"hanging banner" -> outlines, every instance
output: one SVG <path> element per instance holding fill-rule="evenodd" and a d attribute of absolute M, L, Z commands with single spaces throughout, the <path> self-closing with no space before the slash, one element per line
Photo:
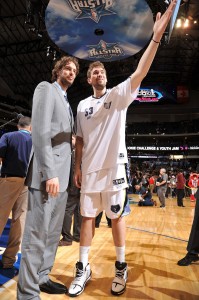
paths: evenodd
<path fill-rule="evenodd" d="M 69 54 L 79 58 L 93 61 L 98 60 L 106 62 L 124 59 L 137 53 L 148 43 L 152 35 L 154 22 L 152 12 L 146 0 L 86 0 L 82 1 L 68 0 L 50 0 L 45 13 L 45 23 L 48 34 L 52 41 L 62 50 Z"/>

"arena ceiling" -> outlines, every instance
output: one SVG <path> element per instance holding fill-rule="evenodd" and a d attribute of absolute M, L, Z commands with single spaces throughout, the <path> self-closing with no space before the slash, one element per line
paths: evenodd
<path fill-rule="evenodd" d="M 45 25 L 45 11 L 49 1 L 47 0 L 8 0 L 2 0 L 0 4 L 0 92 L 1 99 L 0 108 L 0 124 L 3 124 L 9 120 L 13 112 L 23 113 L 29 116 L 31 109 L 33 92 L 37 84 L 43 80 L 50 81 L 52 68 L 54 61 L 53 59 L 65 54 L 49 39 Z M 192 89 L 199 90 L 199 81 L 197 78 L 199 66 L 199 0 L 183 0 L 180 5 L 179 16 L 183 19 L 188 18 L 190 21 L 190 28 L 174 29 L 169 43 L 166 42 L 167 36 L 165 35 L 149 73 L 145 79 L 145 83 L 160 83 L 164 82 L 179 85 L 185 85 Z M 130 75 L 135 68 L 144 49 L 135 55 L 129 58 L 123 60 L 107 63 L 108 83 L 110 87 L 118 83 Z M 69 92 L 69 96 L 73 99 L 72 106 L 74 111 L 79 101 L 90 94 L 91 90 L 87 84 L 85 76 L 89 61 L 80 60 L 80 73 L 73 86 Z M 146 0 L 148 3 L 154 15 L 162 8 L 158 0 Z M 197 21 L 196 25 L 193 21 Z"/>

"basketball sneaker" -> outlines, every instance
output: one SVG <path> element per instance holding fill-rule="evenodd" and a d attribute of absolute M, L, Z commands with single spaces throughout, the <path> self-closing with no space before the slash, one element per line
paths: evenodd
<path fill-rule="evenodd" d="M 112 284 L 111 293 L 114 295 L 119 295 L 123 294 L 126 288 L 126 283 L 128 276 L 127 267 L 127 263 L 123 262 L 123 263 L 116 261 L 115 266 L 115 278 L 113 280 Z"/>
<path fill-rule="evenodd" d="M 190 200 L 191 202 L 195 202 L 195 198 L 193 194 L 190 195 Z"/>
<path fill-rule="evenodd" d="M 83 263 L 81 262 L 77 262 L 76 265 L 76 273 L 75 277 L 70 286 L 68 290 L 68 295 L 72 297 L 75 297 L 81 294 L 84 290 L 86 283 L 90 280 L 92 272 L 90 268 L 90 266 L 89 262 L 85 268 L 83 268 Z"/>

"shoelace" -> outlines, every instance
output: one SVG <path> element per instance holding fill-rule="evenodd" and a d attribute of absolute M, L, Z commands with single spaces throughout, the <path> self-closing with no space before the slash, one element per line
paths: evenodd
<path fill-rule="evenodd" d="M 117 269 L 116 273 L 116 277 L 117 277 L 121 279 L 125 278 L 124 277 L 124 273 L 125 275 L 126 268 L 122 269 L 124 270 L 119 270 Z"/>
<path fill-rule="evenodd" d="M 80 280 L 83 275 L 84 271 L 80 269 L 77 268 L 76 271 L 76 280 Z"/>

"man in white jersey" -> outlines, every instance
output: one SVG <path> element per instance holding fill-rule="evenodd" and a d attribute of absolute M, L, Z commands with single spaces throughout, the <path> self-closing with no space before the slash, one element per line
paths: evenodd
<path fill-rule="evenodd" d="M 93 87 L 93 95 L 84 100 L 79 103 L 77 111 L 77 130 L 75 166 L 75 173 L 74 178 L 76 186 L 81 188 L 81 213 L 83 217 L 82 222 L 80 238 L 80 253 L 79 260 L 76 264 L 76 275 L 68 290 L 69 296 L 74 297 L 79 295 L 83 292 L 85 285 L 91 277 L 91 270 L 88 261 L 88 256 L 92 240 L 95 230 L 95 218 L 103 209 L 112 222 L 112 231 L 113 239 L 116 251 L 115 276 L 112 283 L 111 292 L 114 295 L 122 295 L 126 288 L 127 274 L 127 264 L 125 261 L 125 219 L 122 217 L 125 209 L 126 199 L 126 189 L 128 186 L 126 177 L 125 166 L 127 162 L 127 154 L 125 142 L 125 128 L 127 108 L 136 97 L 142 80 L 148 72 L 158 48 L 162 36 L 166 28 L 176 4 L 176 0 L 170 2 L 170 5 L 162 17 L 160 13 L 157 14 L 153 30 L 153 37 L 141 59 L 135 72 L 125 81 L 116 86 L 111 89 L 106 89 L 107 80 L 106 71 L 103 64 L 99 62 L 94 62 L 90 64 L 87 74 L 88 83 Z"/>

